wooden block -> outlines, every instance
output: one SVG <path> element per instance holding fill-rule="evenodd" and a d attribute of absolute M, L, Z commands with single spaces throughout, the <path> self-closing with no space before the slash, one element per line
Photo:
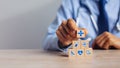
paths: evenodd
<path fill-rule="evenodd" d="M 74 49 L 70 49 L 69 48 L 68 53 L 69 58 L 77 57 L 76 56 L 76 50 Z"/>
<path fill-rule="evenodd" d="M 80 43 L 81 44 L 80 48 L 89 48 L 89 41 L 87 40 L 81 40 Z"/>
<path fill-rule="evenodd" d="M 79 49 L 80 47 L 80 40 L 76 41 L 73 41 L 72 44 L 72 48 L 75 49 Z"/>
<path fill-rule="evenodd" d="M 87 48 L 89 49 L 85 49 L 85 56 L 92 56 L 93 54 L 93 49 L 91 48 Z"/>
<path fill-rule="evenodd" d="M 85 30 L 84 32 L 81 28 L 80 30 L 77 30 L 77 38 L 85 38 L 86 34 L 85 35 Z"/>
<path fill-rule="evenodd" d="M 84 49 L 77 49 L 77 57 L 80 57 L 84 56 Z"/>

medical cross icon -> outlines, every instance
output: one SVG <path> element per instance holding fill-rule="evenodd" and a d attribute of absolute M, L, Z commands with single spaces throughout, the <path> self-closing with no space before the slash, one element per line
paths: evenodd
<path fill-rule="evenodd" d="M 81 37 L 84 33 L 81 29 L 79 33 L 78 31 L 78 33 Z"/>

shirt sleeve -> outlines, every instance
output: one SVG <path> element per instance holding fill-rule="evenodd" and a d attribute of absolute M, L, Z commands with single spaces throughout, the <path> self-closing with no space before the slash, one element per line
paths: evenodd
<path fill-rule="evenodd" d="M 48 28 L 48 30 L 46 36 L 44 40 L 43 47 L 45 50 L 59 50 L 63 51 L 67 49 L 68 48 L 64 49 L 60 49 L 58 45 L 58 39 L 56 33 L 56 31 L 61 24 L 63 20 L 68 20 L 66 19 L 72 18 L 72 4 L 71 0 L 62 0 L 62 3 L 59 9 L 58 10 L 57 15 L 54 21 L 53 20 L 53 24 L 52 22 Z"/>

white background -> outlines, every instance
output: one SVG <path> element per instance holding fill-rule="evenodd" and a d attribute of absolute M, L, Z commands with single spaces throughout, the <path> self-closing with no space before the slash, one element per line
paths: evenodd
<path fill-rule="evenodd" d="M 60 5 L 61 1 L 62 0 L 0 0 L 0 49 L 18 49 L 22 48 L 23 49 L 37 49 L 41 48 L 42 43 L 47 30 L 48 25 L 53 21 L 56 15 L 57 10 Z"/>

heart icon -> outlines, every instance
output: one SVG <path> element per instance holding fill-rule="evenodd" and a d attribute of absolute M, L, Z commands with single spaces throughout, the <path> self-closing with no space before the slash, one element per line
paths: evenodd
<path fill-rule="evenodd" d="M 83 54 L 83 51 L 82 50 L 78 50 L 78 54 L 81 55 Z"/>

